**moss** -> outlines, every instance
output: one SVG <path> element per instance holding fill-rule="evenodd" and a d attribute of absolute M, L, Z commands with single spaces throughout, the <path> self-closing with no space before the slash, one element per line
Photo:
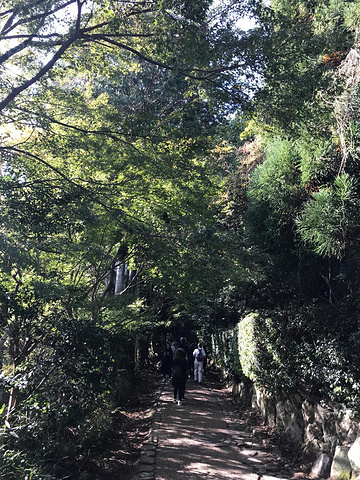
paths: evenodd
<path fill-rule="evenodd" d="M 349 471 L 342 471 L 342 473 L 341 471 L 337 477 L 337 480 L 350 480 L 351 478 L 351 472 Z"/>

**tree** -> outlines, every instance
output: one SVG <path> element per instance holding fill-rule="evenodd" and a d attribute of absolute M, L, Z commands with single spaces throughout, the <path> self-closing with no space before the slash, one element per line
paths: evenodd
<path fill-rule="evenodd" d="M 254 98 L 254 114 L 241 137 L 249 141 L 249 159 L 256 168 L 250 170 L 248 182 L 238 182 L 240 188 L 237 225 L 243 225 L 243 248 L 248 250 L 250 260 L 246 265 L 249 273 L 244 282 L 233 282 L 232 298 L 244 292 L 247 302 L 241 313 L 248 311 L 256 330 L 252 345 L 256 359 L 253 379 L 264 388 L 282 391 L 302 391 L 306 395 L 318 395 L 325 399 L 341 401 L 357 411 L 359 403 L 356 346 L 359 338 L 359 329 L 355 319 L 358 315 L 359 269 L 358 176 L 358 90 L 359 68 L 358 33 L 358 3 L 338 1 L 279 1 L 258 8 L 258 48 L 263 85 Z M 245 337 L 245 347 L 249 347 L 249 338 Z"/>
<path fill-rule="evenodd" d="M 127 52 L 135 58 L 198 81 L 213 81 L 223 71 L 239 69 L 243 64 L 240 60 L 234 61 L 234 55 L 223 46 L 238 42 L 231 30 L 223 27 L 224 11 L 220 16 L 215 14 L 210 22 L 207 14 L 211 2 L 205 0 L 194 5 L 188 1 L 145 2 L 136 0 L 128 2 L 119 1 L 109 2 L 95 2 L 75 0 L 46 0 L 48 1 L 19 3 L 13 5 L 10 1 L 4 4 L 0 13 L 2 21 L 1 37 L 2 47 L 0 61 L 4 68 L 2 76 L 0 111 L 5 110 L 19 95 L 24 102 L 22 93 L 30 89 L 35 92 L 34 87 L 39 80 L 51 77 L 51 70 L 60 59 L 66 63 L 68 56 L 89 48 L 93 45 L 99 45 L 103 48 Z M 16 71 L 14 77 L 13 66 L 21 68 L 21 74 Z"/>
<path fill-rule="evenodd" d="M 2 65 L 18 64 L 20 77 L 4 72 L 2 87 L 2 149 L 3 173 L 0 182 L 2 208 L 1 259 L 2 340 L 0 344 L 6 372 L 1 379 L 3 389 L 12 393 L 7 410 L 8 427 L 4 434 L 4 448 L 14 452 L 2 466 L 4 473 L 15 476 L 18 468 L 22 477 L 32 469 L 41 476 L 44 450 L 55 457 L 65 456 L 67 426 L 75 432 L 72 441 L 84 449 L 90 434 L 85 427 L 97 415 L 117 401 L 131 370 L 135 337 L 167 316 L 175 316 L 183 306 L 192 306 L 208 292 L 217 290 L 227 264 L 221 260 L 225 242 L 216 232 L 212 202 L 218 191 L 217 174 L 209 158 L 213 145 L 212 132 L 221 119 L 214 101 L 207 99 L 204 88 L 206 81 L 226 93 L 231 80 L 227 73 L 242 66 L 228 45 L 238 43 L 238 36 L 220 21 L 207 22 L 208 2 L 120 2 L 108 4 L 52 1 L 3 6 Z M 120 295 L 110 295 L 113 273 L 127 268 L 133 271 L 131 288 L 120 289 Z M 17 451 L 22 451 L 23 467 L 16 465 Z M 35 445 L 38 456 L 30 453 L 30 443 Z"/>

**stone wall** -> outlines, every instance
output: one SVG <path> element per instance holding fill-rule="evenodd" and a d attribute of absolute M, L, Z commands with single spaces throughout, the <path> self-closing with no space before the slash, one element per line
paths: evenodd
<path fill-rule="evenodd" d="M 331 480 L 336 480 L 353 477 L 360 480 L 360 419 L 354 417 L 354 413 L 343 405 L 332 402 L 324 402 L 319 399 L 307 398 L 299 394 L 281 394 L 273 395 L 255 387 L 257 361 L 256 357 L 257 341 L 256 335 L 252 327 L 257 318 L 255 314 L 250 314 L 233 328 L 212 334 L 207 342 L 212 345 L 213 366 L 220 369 L 225 380 L 232 379 L 233 393 L 240 398 L 244 408 L 253 408 L 260 411 L 265 424 L 277 430 L 294 450 L 300 453 L 305 463 L 313 465 L 312 473 L 314 478 L 318 477 L 327 478 L 331 476 Z M 240 383 L 236 378 L 244 379 Z M 342 476 L 345 471 L 346 475 Z"/>
<path fill-rule="evenodd" d="M 344 408 L 341 404 L 329 403 L 325 404 L 316 400 L 306 399 L 299 395 L 280 395 L 276 397 L 265 393 L 258 389 L 252 383 L 233 383 L 233 393 L 239 397 L 245 406 L 251 406 L 261 412 L 265 424 L 275 428 L 301 453 L 305 462 L 315 461 L 321 454 L 325 453 L 333 457 L 335 453 L 336 447 L 351 446 L 358 436 L 360 419 L 353 418 L 352 411 Z"/>

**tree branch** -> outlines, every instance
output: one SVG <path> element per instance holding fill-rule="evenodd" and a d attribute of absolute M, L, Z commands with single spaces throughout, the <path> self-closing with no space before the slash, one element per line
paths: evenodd
<path fill-rule="evenodd" d="M 46 74 L 46 73 L 52 69 L 55 64 L 62 56 L 65 51 L 78 39 L 78 35 L 76 34 L 67 40 L 59 49 L 52 58 L 37 74 L 27 81 L 26 81 L 21 85 L 13 89 L 11 93 L 0 102 L 0 111 L 7 107 L 8 104 L 12 102 L 20 93 L 27 89 Z"/>
<path fill-rule="evenodd" d="M 13 14 L 7 22 L 1 31 L 1 35 L 5 35 L 15 28 L 20 25 L 27 24 L 40 19 L 45 20 L 45 18 L 50 16 L 55 13 L 76 2 L 76 0 L 69 0 L 68 2 L 52 10 L 43 12 L 42 14 L 35 15 L 26 17 L 25 19 L 22 19 L 17 22 L 12 24 L 13 17 L 14 18 L 18 12 L 15 9 Z"/>
<path fill-rule="evenodd" d="M 27 36 L 27 40 L 21 43 L 9 50 L 3 55 L 0 58 L 0 64 L 2 64 L 12 56 L 26 48 L 32 41 L 34 37 L 34 35 L 30 36 Z"/>
<path fill-rule="evenodd" d="M 178 67 L 163 63 L 143 54 L 138 50 L 121 42 L 113 40 L 110 36 L 103 34 L 96 34 L 86 35 L 83 30 L 81 38 L 87 41 L 101 40 L 106 43 L 119 47 L 134 54 L 134 55 L 150 64 L 172 71 L 177 71 L 181 74 L 187 77 L 198 81 L 209 80 L 213 76 L 222 72 L 236 70 L 241 66 L 239 63 L 210 70 L 191 67 L 178 69 Z M 204 73 L 204 76 L 194 75 L 192 72 Z"/>

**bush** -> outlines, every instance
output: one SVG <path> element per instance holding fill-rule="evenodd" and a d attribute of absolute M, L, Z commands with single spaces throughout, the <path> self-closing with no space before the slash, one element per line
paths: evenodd
<path fill-rule="evenodd" d="M 243 376 L 240 364 L 239 355 L 238 356 L 237 338 L 238 332 L 237 327 L 232 328 L 221 331 L 219 330 L 211 336 L 212 350 L 212 356 L 218 365 L 227 377 L 233 377 L 238 379 Z"/>
<path fill-rule="evenodd" d="M 296 312 L 272 311 L 261 311 L 250 314 L 239 323 L 239 356 L 243 373 L 259 386 L 271 392 L 299 392 L 306 396 L 317 396 L 322 398 L 345 403 L 349 408 L 360 410 L 360 372 L 356 367 L 360 360 L 360 323 L 354 305 L 343 305 L 337 308 L 316 305 L 300 307 Z"/>
<path fill-rule="evenodd" d="M 45 343 L 39 341 L 26 361 L 12 369 L 4 367 L 0 379 L 0 386 L 3 391 L 12 391 L 16 400 L 15 407 L 5 422 L 5 427 L 0 434 L 1 449 L 0 478 L 12 480 L 36 479 L 49 480 L 56 477 L 56 469 L 71 472 L 76 466 L 76 459 L 89 448 L 97 444 L 111 423 L 111 411 L 128 397 L 132 376 L 131 370 L 122 368 L 125 359 L 131 358 L 129 336 L 123 332 L 115 333 L 108 329 L 104 329 L 89 321 L 78 319 L 57 318 L 57 328 L 50 329 Z"/>

